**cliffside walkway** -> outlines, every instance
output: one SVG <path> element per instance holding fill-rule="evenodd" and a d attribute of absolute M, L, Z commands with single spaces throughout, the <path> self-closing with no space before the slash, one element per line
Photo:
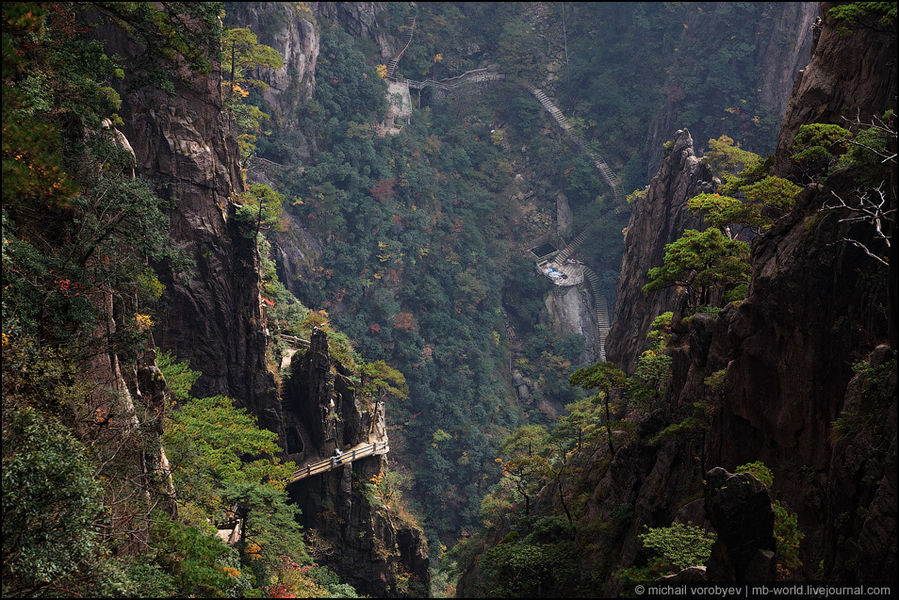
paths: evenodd
<path fill-rule="evenodd" d="M 297 349 L 300 347 L 308 348 L 311 341 L 287 334 L 280 334 L 280 338 L 291 346 L 295 349 Z"/>
<path fill-rule="evenodd" d="M 337 456 L 334 456 L 297 468 L 294 472 L 291 482 L 293 482 L 341 467 L 356 460 L 370 456 L 387 454 L 389 451 L 389 443 L 386 436 L 381 440 L 370 443 L 359 444 Z"/>
<path fill-rule="evenodd" d="M 492 66 L 474 69 L 453 77 L 440 80 L 428 79 L 421 81 L 409 79 L 402 80 L 409 85 L 409 89 L 421 90 L 427 87 L 431 87 L 445 93 L 450 92 L 464 85 L 469 85 L 479 83 L 497 81 L 505 79 L 505 75 Z"/>

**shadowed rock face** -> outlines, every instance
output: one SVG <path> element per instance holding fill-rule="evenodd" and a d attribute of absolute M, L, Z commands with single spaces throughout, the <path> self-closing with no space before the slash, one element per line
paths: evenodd
<path fill-rule="evenodd" d="M 157 312 L 156 344 L 171 351 L 203 374 L 192 391 L 197 396 L 220 394 L 230 396 L 259 416 L 261 425 L 277 432 L 277 393 L 272 375 L 266 370 L 264 322 L 259 299 L 258 259 L 253 238 L 233 218 L 232 195 L 244 189 L 239 167 L 239 152 L 228 115 L 222 112 L 219 64 L 214 64 L 211 75 L 190 74 L 187 82 L 179 83 L 174 96 L 153 88 L 141 87 L 122 94 L 122 130 L 133 146 L 139 176 L 153 183 L 158 195 L 176 200 L 171 211 L 170 243 L 182 249 L 194 263 L 188 278 L 175 277 L 168 265 L 154 265 L 166 288 Z M 139 51 L 119 31 L 109 28 L 97 31 L 111 50 L 125 58 Z"/>
<path fill-rule="evenodd" d="M 635 201 L 628 225 L 621 268 L 619 272 L 612 326 L 606 342 L 606 357 L 628 373 L 632 373 L 646 342 L 646 337 L 653 319 L 660 314 L 674 309 L 677 298 L 673 288 L 648 295 L 642 292 L 642 287 L 648 283 L 647 270 L 663 263 L 665 245 L 677 240 L 686 228 L 699 228 L 701 220 L 687 211 L 686 203 L 688 199 L 711 188 L 712 174 L 694 153 L 693 141 L 688 130 L 680 130 L 675 134 L 670 151 L 650 185 L 645 198 Z"/>
<path fill-rule="evenodd" d="M 297 481 L 289 487 L 290 498 L 302 508 L 301 524 L 317 540 L 310 548 L 317 562 L 329 566 L 361 593 L 378 597 L 415 596 L 428 589 L 429 581 L 427 546 L 421 529 L 403 522 L 391 511 L 366 497 L 364 485 L 387 468 L 387 457 L 378 455 L 362 458 L 337 469 Z M 303 453 L 287 458 L 303 462 L 333 455 L 335 448 L 347 448 L 368 440 L 370 431 L 380 438 L 384 433 L 382 426 L 384 419 L 384 403 L 370 405 L 361 398 L 341 365 L 329 357 L 326 332 L 313 330 L 309 349 L 302 358 L 294 357 L 291 375 L 285 386 L 284 401 L 284 424 L 289 431 L 298 431 L 305 441 Z M 403 573 L 410 575 L 408 589 L 403 589 L 398 576 Z"/>
<path fill-rule="evenodd" d="M 881 116 L 889 108 L 896 109 L 896 87 L 897 83 L 895 26 L 879 26 L 868 23 L 853 30 L 850 35 L 844 35 L 826 13 L 838 3 L 823 2 L 820 7 L 824 22 L 807 67 L 801 71 L 794 84 L 792 98 L 782 122 L 775 158 L 776 175 L 787 176 L 790 172 L 790 148 L 800 127 L 805 124 L 820 122 L 846 125 L 843 117 L 853 119 L 858 115 L 863 122 L 870 122 L 871 116 Z"/>
<path fill-rule="evenodd" d="M 717 532 L 717 539 L 712 548 L 706 576 L 709 581 L 719 582 L 732 581 L 739 583 L 775 581 L 776 576 L 774 554 L 776 544 L 773 531 L 774 517 L 770 496 L 765 486 L 750 474 L 733 474 L 718 466 L 707 473 L 705 508 L 707 517 Z"/>
<path fill-rule="evenodd" d="M 774 495 L 798 514 L 799 526 L 806 536 L 800 550 L 807 570 L 823 567 L 824 577 L 842 581 L 878 580 L 895 571 L 895 442 L 895 374 L 881 383 L 882 402 L 869 393 L 868 408 L 861 410 L 858 389 L 862 384 L 849 365 L 868 358 L 877 345 L 888 338 L 888 316 L 892 311 L 888 297 L 889 271 L 842 238 L 852 237 L 870 246 L 874 243 L 871 228 L 840 223 L 834 215 L 825 217 L 818 210 L 834 193 L 848 198 L 857 184 L 837 173 L 824 185 L 809 185 L 797 198 L 795 208 L 752 244 L 752 281 L 747 299 L 737 309 L 721 313 L 708 347 L 704 376 L 726 365 L 725 394 L 709 431 L 708 453 L 711 463 L 732 466 L 760 458 L 775 472 Z M 784 122 L 775 166 L 785 174 L 788 142 L 802 123 L 821 121 L 839 123 L 842 109 L 881 112 L 884 107 L 896 107 L 895 31 L 890 35 L 865 28 L 843 37 L 826 18 L 811 62 L 798 85 Z M 833 423 L 847 412 L 857 416 L 868 414 L 874 419 L 865 430 L 836 442 Z M 699 378 L 695 377 L 682 396 L 699 393 Z M 878 514 L 878 526 L 870 520 L 871 513 Z"/>
<path fill-rule="evenodd" d="M 775 473 L 772 495 L 798 515 L 798 527 L 806 536 L 799 549 L 805 570 L 796 576 L 846 582 L 896 580 L 896 369 L 872 388 L 850 365 L 867 359 L 872 368 L 895 360 L 883 342 L 889 338 L 889 315 L 896 314 L 887 294 L 896 277 L 856 247 L 839 241 L 848 236 L 870 246 L 874 241 L 870 228 L 840 222 L 818 211 L 834 193 L 847 198 L 857 184 L 839 172 L 822 184 L 810 185 L 797 197 L 794 209 L 752 242 L 752 281 L 746 301 L 723 309 L 717 319 L 699 315 L 673 328 L 669 350 L 673 357 L 672 380 L 666 405 L 683 407 L 704 399 L 715 406 L 705 438 L 705 462 L 730 468 L 761 459 Z M 896 105 L 895 33 L 865 28 L 843 37 L 826 18 L 811 62 L 798 82 L 784 121 L 775 163 L 775 174 L 790 175 L 789 148 L 800 125 L 817 121 L 841 124 L 844 107 L 852 117 L 859 108 L 863 120 Z M 645 282 L 645 270 L 662 260 L 638 244 L 657 244 L 648 234 L 668 234 L 674 207 L 660 202 L 656 213 L 637 204 L 629 227 L 609 356 L 630 370 L 650 319 L 663 310 L 678 310 L 673 299 L 655 307 L 635 293 Z M 733 558 L 717 556 L 729 568 L 708 573 L 708 579 L 738 577 Z M 721 370 L 725 375 L 719 398 L 711 392 L 704 379 Z M 833 422 L 839 420 L 866 424 L 840 434 Z M 650 191 L 675 188 L 675 184 L 654 180 Z M 630 251 L 643 262 L 627 263 Z M 668 169 L 674 183 L 681 171 Z M 642 241 L 630 240 L 639 229 Z M 672 237 L 653 246 L 655 252 Z M 635 308 L 627 307 L 629 291 Z"/>

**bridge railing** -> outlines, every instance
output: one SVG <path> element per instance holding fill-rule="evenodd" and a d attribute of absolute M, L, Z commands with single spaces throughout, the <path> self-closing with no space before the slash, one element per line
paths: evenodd
<path fill-rule="evenodd" d="M 387 439 L 357 446 L 352 449 L 345 452 L 338 456 L 334 456 L 312 463 L 306 465 L 295 470 L 291 481 L 294 482 L 307 477 L 332 470 L 361 458 L 374 455 L 385 454 L 389 452 L 389 443 Z"/>
<path fill-rule="evenodd" d="M 294 336 L 286 334 L 280 334 L 280 338 L 284 341 L 295 346 L 309 346 L 311 341 Z"/>

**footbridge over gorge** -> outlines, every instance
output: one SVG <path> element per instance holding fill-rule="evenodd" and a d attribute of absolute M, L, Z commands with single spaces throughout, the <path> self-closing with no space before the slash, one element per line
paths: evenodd
<path fill-rule="evenodd" d="M 292 482 L 342 467 L 359 459 L 371 456 L 387 454 L 389 450 L 389 442 L 386 435 L 381 439 L 362 443 L 333 456 L 298 467 L 294 472 L 291 481 Z"/>
<path fill-rule="evenodd" d="M 386 454 L 390 451 L 388 437 L 383 422 L 376 418 L 372 423 L 367 440 L 345 450 L 339 450 L 332 456 L 325 458 L 315 456 L 310 460 L 297 466 L 291 478 L 291 483 L 316 475 L 343 467 L 357 460 L 367 457 Z M 287 371 L 290 367 L 293 356 L 298 352 L 310 349 L 310 341 L 290 334 L 280 333 L 279 338 L 288 345 L 281 364 L 281 371 Z M 280 408 L 282 412 L 281 417 L 283 422 L 284 409 L 283 402 L 284 395 L 281 393 L 282 403 Z"/>

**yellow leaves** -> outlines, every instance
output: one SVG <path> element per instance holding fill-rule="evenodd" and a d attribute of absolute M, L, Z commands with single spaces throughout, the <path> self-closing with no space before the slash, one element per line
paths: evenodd
<path fill-rule="evenodd" d="M 443 57 L 442 53 L 439 53 L 435 55 L 433 59 L 433 62 L 436 63 L 442 62 L 443 58 Z"/>
<path fill-rule="evenodd" d="M 241 97 L 246 97 L 249 95 L 249 91 L 243 90 L 239 84 L 235 82 L 232 85 L 232 92 L 237 95 Z"/>
<path fill-rule="evenodd" d="M 329 317 L 328 313 L 324 310 L 320 310 L 316 311 L 311 311 L 304 319 L 302 323 L 303 326 L 310 329 L 315 328 L 329 329 L 328 325 L 329 325 L 328 321 Z"/>
<path fill-rule="evenodd" d="M 245 552 L 248 557 L 253 560 L 259 560 L 262 558 L 260 553 L 262 548 L 254 542 L 250 542 L 247 546 Z"/>
<path fill-rule="evenodd" d="M 137 313 L 134 318 L 137 326 L 139 330 L 144 331 L 149 329 L 153 327 L 154 323 L 149 315 Z"/>
<path fill-rule="evenodd" d="M 376 71 L 379 76 L 383 79 L 386 79 L 387 77 L 388 70 L 386 65 L 382 64 L 378 64 L 376 67 Z"/>

